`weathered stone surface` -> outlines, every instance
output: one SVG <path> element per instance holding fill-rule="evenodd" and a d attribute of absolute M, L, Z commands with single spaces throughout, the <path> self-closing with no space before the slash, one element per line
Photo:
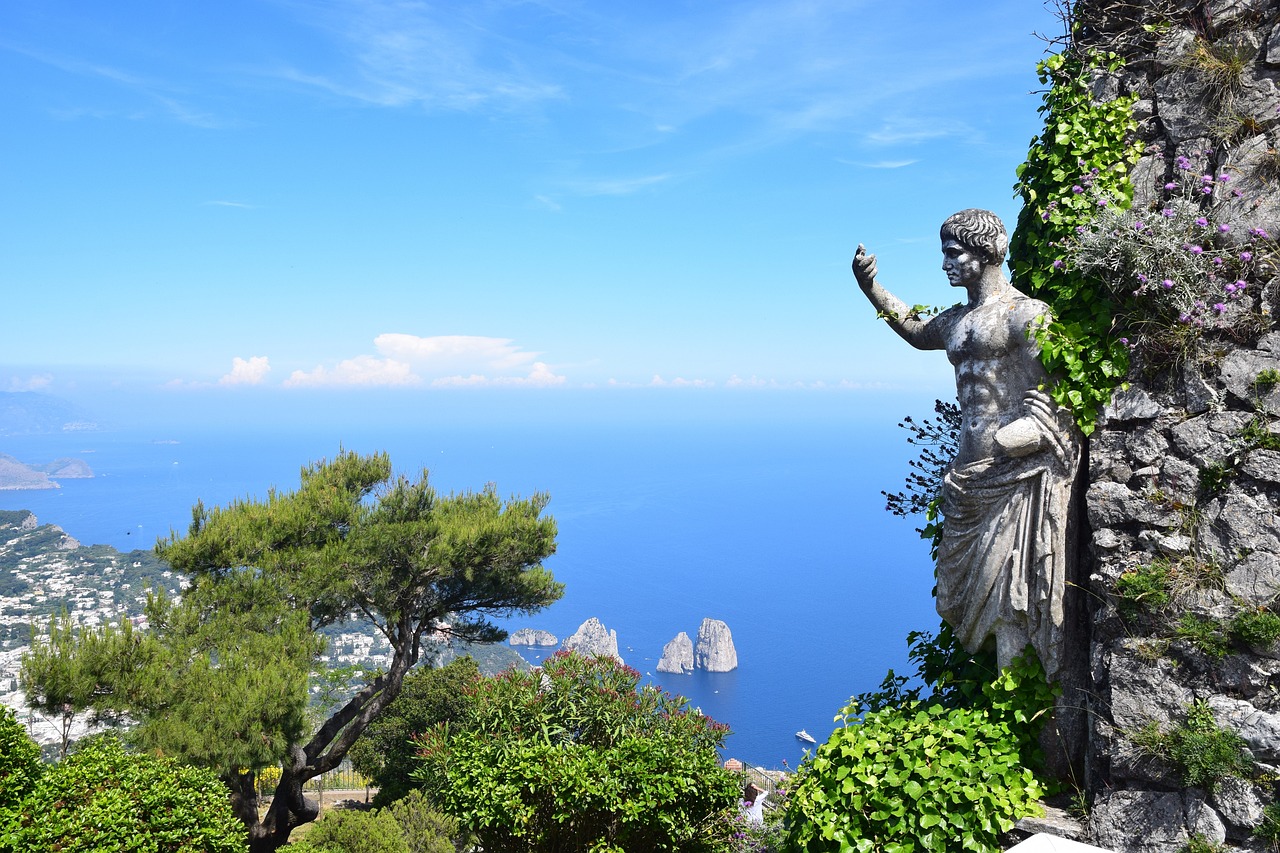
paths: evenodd
<path fill-rule="evenodd" d="M 1157 488 L 1163 494 L 1166 501 L 1189 507 L 1195 504 L 1199 483 L 1200 471 L 1196 466 L 1176 456 L 1168 455 L 1162 463 Z"/>
<path fill-rule="evenodd" d="M 1219 392 L 1215 384 L 1209 382 L 1195 363 L 1188 362 L 1183 365 L 1180 374 L 1178 392 L 1188 413 L 1193 415 L 1200 414 L 1219 408 Z"/>
<path fill-rule="evenodd" d="M 1260 710 L 1249 702 L 1215 694 L 1209 698 L 1207 703 L 1218 725 L 1233 731 L 1242 737 L 1255 757 L 1263 761 L 1274 762 L 1280 758 L 1280 715 Z"/>
<path fill-rule="evenodd" d="M 1105 848 L 1132 853 L 1171 853 L 1187 843 L 1184 803 L 1181 794 L 1144 791 L 1115 790 L 1100 792 L 1090 816 L 1089 823 L 1094 843 Z"/>
<path fill-rule="evenodd" d="M 1280 593 L 1280 557 L 1273 553 L 1262 552 L 1249 555 L 1231 568 L 1225 575 L 1226 590 L 1229 594 L 1240 597 L 1255 605 L 1263 605 L 1272 602 Z"/>
<path fill-rule="evenodd" d="M 1232 183 L 1233 194 L 1223 199 L 1218 218 L 1230 224 L 1237 233 L 1245 233 L 1249 228 L 1260 227 L 1275 235 L 1280 224 L 1280 197 L 1268 183 L 1273 180 L 1269 173 L 1270 164 L 1274 162 L 1274 155 L 1270 152 L 1271 144 L 1264 133 L 1251 138 L 1235 149 L 1228 166 L 1237 179 Z M 1275 117 L 1275 106 L 1273 102 L 1268 108 Z"/>
<path fill-rule="evenodd" d="M 1169 445 L 1168 441 L 1159 430 L 1151 428 L 1145 429 L 1136 429 L 1130 434 L 1127 444 L 1128 453 L 1137 461 L 1145 465 L 1150 465 L 1159 461 L 1164 457 Z"/>
<path fill-rule="evenodd" d="M 1150 664 L 1138 657 L 1142 640 L 1122 640 L 1109 657 L 1111 718 L 1117 728 L 1123 731 L 1135 731 L 1153 720 L 1166 729 L 1173 721 L 1184 718 L 1186 708 L 1195 698 L 1194 693 L 1178 681 L 1174 663 L 1164 657 Z"/>
<path fill-rule="evenodd" d="M 623 660 L 618 651 L 617 635 L 615 630 L 608 630 L 596 617 L 591 617 L 579 626 L 578 630 L 563 642 L 562 648 L 584 655 L 606 656 L 614 658 L 620 662 Z"/>
<path fill-rule="evenodd" d="M 1204 528 L 1201 539 L 1209 554 L 1225 564 L 1241 555 L 1257 552 L 1280 553 L 1280 519 L 1276 514 L 1276 508 L 1264 497 L 1255 497 L 1244 492 L 1233 483 L 1224 495 L 1208 503 L 1203 514 Z"/>
<path fill-rule="evenodd" d="M 723 621 L 704 618 L 699 628 L 694 653 L 694 663 L 697 668 L 711 672 L 729 672 L 738 667 L 738 658 L 729 627 Z"/>
<path fill-rule="evenodd" d="M 1188 833 L 1201 836 L 1205 840 L 1218 845 L 1226 840 L 1226 828 L 1222 820 L 1205 799 L 1205 792 L 1193 789 L 1183 791 L 1184 820 Z"/>
<path fill-rule="evenodd" d="M 1223 411 L 1209 413 L 1192 418 L 1173 427 L 1170 431 L 1170 436 L 1179 453 L 1189 458 L 1195 464 L 1200 467 L 1221 463 L 1239 449 L 1239 435 L 1251 418 L 1248 413 L 1240 411 Z"/>
<path fill-rule="evenodd" d="M 1117 392 L 1110 403 L 1104 408 L 1104 416 L 1107 424 L 1137 420 L 1152 420 L 1164 412 L 1163 407 L 1144 389 L 1132 387 L 1130 389 Z"/>
<path fill-rule="evenodd" d="M 1263 804 L 1254 785 L 1248 781 L 1233 777 L 1228 777 L 1219 781 L 1211 793 L 1210 801 L 1220 816 L 1228 825 L 1244 834 L 1259 824 L 1263 816 Z"/>
<path fill-rule="evenodd" d="M 1166 528 L 1178 527 L 1179 520 L 1177 514 L 1167 505 L 1157 503 L 1119 483 L 1105 482 L 1091 483 L 1087 493 L 1087 510 L 1090 523 L 1095 528 L 1112 527 L 1136 521 Z"/>
<path fill-rule="evenodd" d="M 674 638 L 664 646 L 661 657 L 656 667 L 658 671 L 670 673 L 685 674 L 691 673 L 694 668 L 694 650 L 692 641 L 686 632 L 681 631 Z"/>
<path fill-rule="evenodd" d="M 1255 382 L 1263 371 L 1280 371 L 1280 357 L 1269 353 L 1238 349 L 1231 352 L 1221 362 L 1220 381 L 1236 399 L 1245 406 L 1252 407 L 1256 402 L 1265 405 L 1273 398 L 1280 400 L 1280 383 L 1274 383 L 1273 387 L 1263 389 Z"/>
<path fill-rule="evenodd" d="M 1212 112 L 1209 107 L 1212 96 L 1210 85 L 1204 73 L 1194 68 L 1177 67 L 1155 82 L 1157 110 L 1161 126 L 1172 141 L 1179 142 L 1201 137 L 1207 137 L 1213 132 L 1210 124 Z"/>
<path fill-rule="evenodd" d="M 547 631 L 539 629 L 522 628 L 510 634 L 508 641 L 510 645 L 533 646 L 542 646 L 547 647 L 556 646 L 560 640 L 553 634 Z"/>
<path fill-rule="evenodd" d="M 1239 468 L 1240 473 L 1271 484 L 1280 484 L 1280 451 L 1258 449 L 1246 454 Z"/>

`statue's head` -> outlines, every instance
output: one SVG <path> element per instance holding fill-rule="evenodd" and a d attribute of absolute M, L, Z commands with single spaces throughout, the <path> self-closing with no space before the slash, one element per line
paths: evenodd
<path fill-rule="evenodd" d="M 988 266 L 1002 264 L 1008 248 L 1008 238 L 1003 223 L 993 212 L 980 209 L 966 209 L 953 214 L 945 220 L 941 227 L 940 236 L 942 241 L 953 240 L 978 254 Z"/>

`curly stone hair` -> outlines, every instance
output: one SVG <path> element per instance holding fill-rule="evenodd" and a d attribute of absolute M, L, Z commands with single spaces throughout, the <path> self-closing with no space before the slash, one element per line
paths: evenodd
<path fill-rule="evenodd" d="M 1004 260 L 1008 247 L 1008 237 L 1002 221 L 993 213 L 987 210 L 971 208 L 957 212 L 946 219 L 941 227 L 940 238 L 944 241 L 951 239 L 980 254 L 987 265 L 999 265 Z"/>

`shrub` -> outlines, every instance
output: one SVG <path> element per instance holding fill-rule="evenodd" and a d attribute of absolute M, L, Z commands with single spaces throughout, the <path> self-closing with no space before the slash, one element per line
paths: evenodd
<path fill-rule="evenodd" d="M 3 708 L 0 712 L 0 815 L 16 807 L 25 794 L 31 789 L 41 776 L 44 768 L 40 760 L 41 749 L 27 734 L 11 709 Z"/>
<path fill-rule="evenodd" d="M 1254 765 L 1246 750 L 1246 742 L 1235 732 L 1218 727 L 1208 707 L 1202 703 L 1195 703 L 1188 707 L 1186 720 L 1165 733 L 1153 722 L 1131 736 L 1136 746 L 1150 754 L 1171 761 L 1180 769 L 1184 786 L 1212 789 L 1221 780 L 1230 776 L 1246 778 L 1253 773 Z"/>
<path fill-rule="evenodd" d="M 422 791 L 413 790 L 384 810 L 399 824 L 410 853 L 454 853 L 455 847 L 452 841 L 459 833 L 457 822 L 432 807 Z"/>
<path fill-rule="evenodd" d="M 1023 816 L 1038 811 L 1037 799 L 1044 791 L 1020 761 L 1017 740 L 1004 722 L 995 722 L 985 711 L 915 704 L 869 713 L 858 719 L 856 702 L 836 718 L 845 722 L 801 769 L 791 791 L 788 809 L 791 845 L 806 853 L 837 851 L 921 850 L 926 851 L 998 851 L 998 837 Z"/>
<path fill-rule="evenodd" d="M 132 853 L 243 853 L 247 842 L 245 826 L 232 813 L 226 786 L 209 770 L 179 765 L 168 759 L 126 752 L 117 739 L 97 737 L 44 774 L 21 804 L 21 812 L 13 837 L 16 850 L 56 850 L 62 853 L 95 853 L 108 850 L 128 850 Z"/>
<path fill-rule="evenodd" d="M 364 811 L 350 810 L 329 810 L 309 829 L 303 843 L 318 853 L 411 853 L 399 823 L 385 810 Z"/>
<path fill-rule="evenodd" d="M 650 686 L 638 687 L 639 673 L 609 658 L 560 653 L 545 662 L 540 672 L 509 671 L 495 678 L 478 679 L 470 689 L 474 701 L 467 715 L 455 724 L 440 724 L 418 737 L 420 768 L 414 773 L 433 802 L 473 834 L 483 850 L 559 851 L 707 851 L 723 849 L 728 840 L 718 831 L 741 793 L 737 777 L 720 767 L 718 752 L 728 728 L 687 707 L 687 702 Z"/>
<path fill-rule="evenodd" d="M 1250 609 L 1231 619 L 1230 628 L 1232 635 L 1246 645 L 1261 647 L 1270 646 L 1280 638 L 1280 617 L 1270 611 L 1259 609 Z"/>

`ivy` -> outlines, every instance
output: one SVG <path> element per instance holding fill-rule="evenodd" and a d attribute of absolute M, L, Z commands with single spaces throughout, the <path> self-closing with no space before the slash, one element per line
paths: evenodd
<path fill-rule="evenodd" d="M 1032 140 L 1026 162 L 1018 168 L 1015 189 L 1023 204 L 1010 245 L 1010 263 L 1015 281 L 1029 294 L 1048 303 L 1055 318 L 1035 331 L 1043 363 L 1055 382 L 1048 392 L 1059 405 L 1070 408 L 1085 435 L 1092 433 L 1098 412 L 1121 384 L 1129 366 L 1127 345 L 1111 333 L 1116 306 L 1098 282 L 1069 269 L 1062 259 L 1063 245 L 1096 216 L 1100 198 L 1127 208 L 1134 193 L 1128 175 L 1141 153 L 1141 146 L 1132 140 L 1136 125 L 1131 111 L 1137 95 L 1125 95 L 1104 103 L 1094 100 L 1089 85 L 1097 71 L 1117 72 L 1122 62 L 1115 54 L 1089 56 L 1073 48 L 1043 60 L 1037 67 L 1040 82 L 1049 86 L 1039 112 L 1046 118 L 1043 132 Z"/>

